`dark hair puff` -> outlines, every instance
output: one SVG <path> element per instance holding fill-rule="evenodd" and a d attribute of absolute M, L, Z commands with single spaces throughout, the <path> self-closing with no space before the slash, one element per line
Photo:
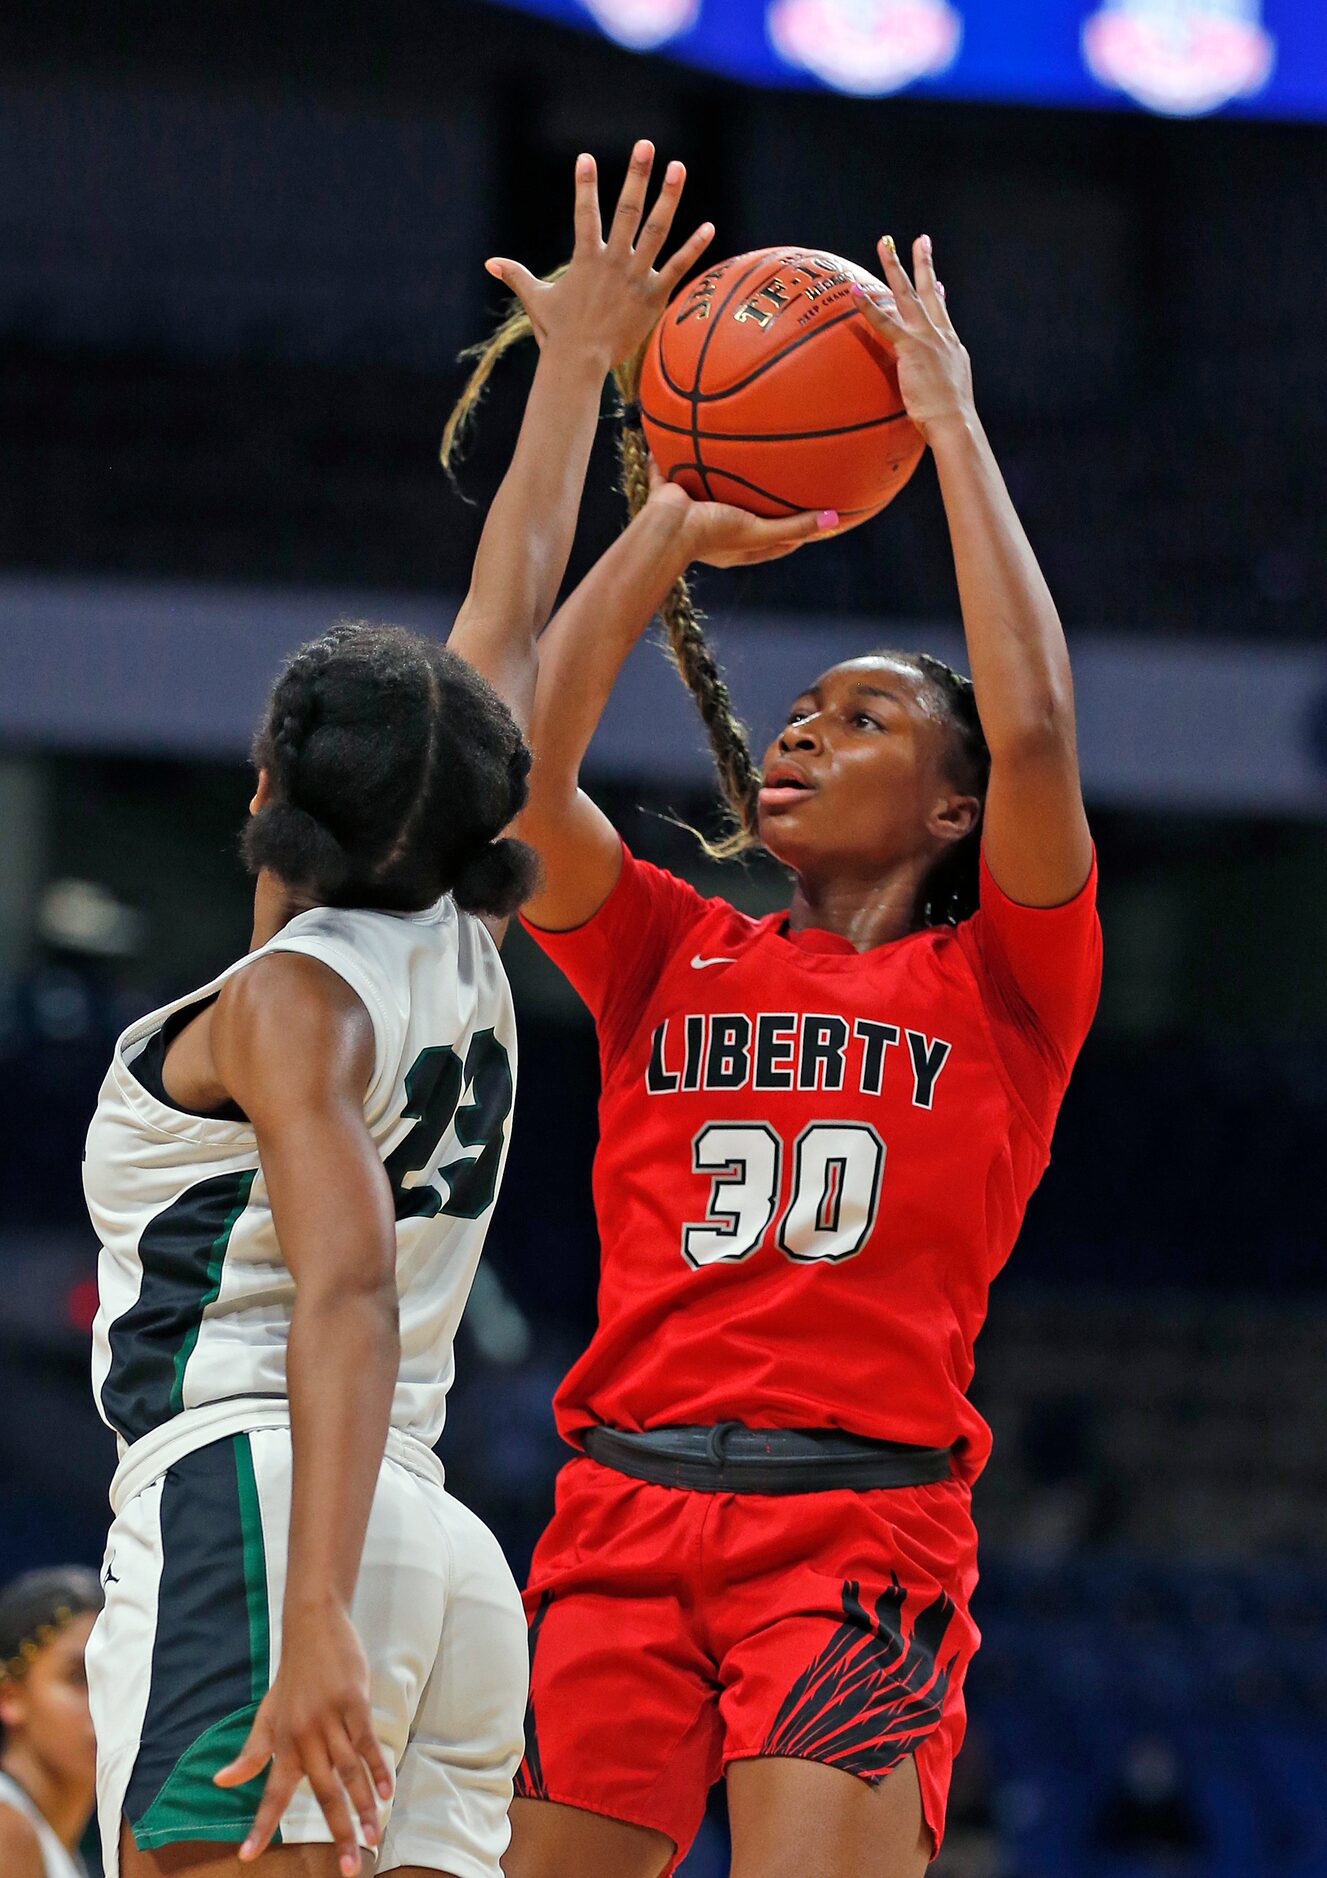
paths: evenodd
<path fill-rule="evenodd" d="M 530 754 L 511 715 L 491 687 L 460 658 L 419 635 L 391 626 L 346 622 L 297 650 L 275 684 L 264 723 L 254 741 L 254 760 L 271 778 L 271 799 L 250 820 L 241 844 L 249 869 L 269 868 L 289 884 L 329 904 L 421 910 L 449 891 L 466 910 L 504 917 L 534 888 L 535 862 L 523 844 L 498 838 L 525 801 Z"/>

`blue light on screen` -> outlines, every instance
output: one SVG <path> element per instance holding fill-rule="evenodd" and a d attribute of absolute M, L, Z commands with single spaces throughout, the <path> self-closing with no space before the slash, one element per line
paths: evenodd
<path fill-rule="evenodd" d="M 530 12 L 600 32 L 636 50 L 657 52 L 762 86 L 824 86 L 854 95 L 880 96 L 898 92 L 1024 103 L 1137 108 L 1181 118 L 1223 112 L 1270 117 L 1327 118 L 1327 0 L 505 0 Z"/>

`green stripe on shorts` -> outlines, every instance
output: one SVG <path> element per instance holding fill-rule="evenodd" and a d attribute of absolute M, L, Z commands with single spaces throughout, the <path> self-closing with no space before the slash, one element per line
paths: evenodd
<path fill-rule="evenodd" d="M 248 1834 L 261 1798 L 267 1771 L 236 1788 L 217 1788 L 212 1776 L 241 1752 L 269 1683 L 270 1619 L 261 1513 L 249 1435 L 241 1434 L 187 1456 L 167 1473 L 162 1492 L 162 1574 L 151 1688 L 141 1747 L 124 1805 L 139 1849 L 189 1841 L 238 1843 Z M 165 1767 L 159 1784 L 153 1769 Z"/>

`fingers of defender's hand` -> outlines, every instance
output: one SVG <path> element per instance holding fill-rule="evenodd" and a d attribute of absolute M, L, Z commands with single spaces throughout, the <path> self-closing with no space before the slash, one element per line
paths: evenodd
<path fill-rule="evenodd" d="M 631 247 L 634 242 L 642 215 L 654 157 L 654 145 L 647 140 L 639 140 L 634 147 L 608 236 L 609 247 Z"/>
<path fill-rule="evenodd" d="M 546 285 L 521 264 L 508 258 L 494 257 L 485 262 L 485 270 L 501 282 L 520 302 L 525 311 L 532 314 L 534 304 Z"/>
<path fill-rule="evenodd" d="M 583 153 L 578 156 L 575 168 L 574 232 L 575 236 L 575 252 L 596 252 L 602 241 L 602 235 L 598 193 L 597 167 L 594 155 Z"/>
<path fill-rule="evenodd" d="M 653 206 L 641 229 L 635 245 L 636 256 L 648 267 L 652 267 L 668 236 L 686 179 L 686 168 L 679 160 L 667 163 L 662 184 Z"/>
<path fill-rule="evenodd" d="M 287 1748 L 276 1753 L 253 1824 L 240 1848 L 239 1857 L 242 1862 L 254 1861 L 265 1851 L 273 1836 L 301 1778 L 300 1764 L 293 1750 Z"/>
<path fill-rule="evenodd" d="M 678 285 L 690 271 L 714 237 L 715 229 L 713 223 L 705 222 L 700 225 L 687 240 L 658 272 L 658 284 L 666 299 L 670 298 Z"/>

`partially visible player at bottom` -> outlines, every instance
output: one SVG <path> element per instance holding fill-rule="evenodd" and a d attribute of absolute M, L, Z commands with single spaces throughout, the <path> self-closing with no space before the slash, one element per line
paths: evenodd
<path fill-rule="evenodd" d="M 89 1711 L 84 1655 L 88 1636 L 103 1599 L 96 1574 L 84 1566 L 41 1568 L 24 1574 L 0 1590 L 0 1870 L 6 1878 L 87 1878 L 78 1850 L 94 1807 L 96 1742 Z"/>
<path fill-rule="evenodd" d="M 487 1528 L 446 1493 L 436 1455 L 459 1323 L 505 1164 L 517 1061 L 511 1002 L 496 943 L 533 879 L 532 856 L 500 833 L 524 803 L 530 757 L 519 730 L 534 690 L 534 649 L 565 569 L 606 372 L 642 340 L 707 230 L 654 269 L 683 181 L 675 164 L 642 224 L 653 150 L 638 144 L 608 240 L 601 238 L 593 160 L 577 162 L 575 254 L 556 284 L 537 284 L 512 262 L 490 263 L 537 304 L 541 355 L 514 460 L 488 516 L 470 590 L 447 648 L 389 626 L 343 626 L 299 650 L 277 681 L 255 748 L 259 781 L 243 846 L 257 879 L 252 950 L 209 984 L 134 1023 L 118 1041 L 88 1138 L 86 1195 L 103 1244 L 93 1378 L 100 1411 L 121 1440 L 107 1557 L 107 1603 L 88 1650 L 106 1878 L 233 1874 L 250 1861 L 308 1878 L 373 1870 L 497 1878 L 526 1697 L 525 1629 L 511 1573 Z"/>
<path fill-rule="evenodd" d="M 940 1845 L 951 1766 L 964 1730 L 963 1679 L 979 1637 L 968 1609 L 977 1569 L 969 1490 L 990 1452 L 990 1432 L 966 1396 L 990 1281 L 1011 1251 L 1099 992 L 1094 856 L 1079 787 L 1068 654 L 1058 618 L 975 414 L 968 368 L 923 238 L 914 249 L 916 284 L 882 244 L 890 295 L 859 308 L 896 350 L 905 405 L 933 449 L 951 535 L 973 682 L 926 655 L 882 652 L 847 661 L 808 683 L 758 770 L 750 761 L 692 617 L 666 598 L 689 561 L 760 559 L 749 516 L 662 485 L 553 621 L 540 647 L 531 801 L 517 829 L 540 853 L 544 879 L 526 920 L 596 1017 L 603 1077 L 594 1187 L 602 1251 L 598 1327 L 555 1399 L 560 1430 L 574 1448 L 528 1579 L 532 1689 L 507 1878 L 654 1878 L 686 1853 L 712 1781 L 727 1773 L 734 1878 L 916 1878 Z M 633 857 L 577 784 L 581 760 L 622 663 L 660 603 L 709 725 L 743 841 L 758 838 L 794 877 L 790 909 L 758 920 Z M 628 488 L 644 494 L 643 443 L 629 436 Z"/>

